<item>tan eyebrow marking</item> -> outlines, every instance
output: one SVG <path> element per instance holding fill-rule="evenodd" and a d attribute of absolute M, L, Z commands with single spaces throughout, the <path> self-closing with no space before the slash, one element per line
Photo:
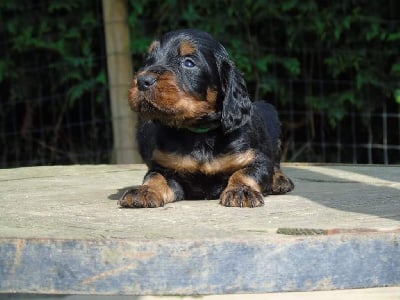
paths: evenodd
<path fill-rule="evenodd" d="M 148 54 L 152 53 L 157 47 L 159 47 L 160 44 L 159 41 L 155 40 L 156 41 L 153 41 L 149 47 L 147 53 L 148 51 Z"/>
<path fill-rule="evenodd" d="M 197 48 L 195 46 L 192 42 L 188 41 L 182 41 L 179 46 L 179 54 L 182 56 L 186 56 L 193 55 L 196 51 Z"/>

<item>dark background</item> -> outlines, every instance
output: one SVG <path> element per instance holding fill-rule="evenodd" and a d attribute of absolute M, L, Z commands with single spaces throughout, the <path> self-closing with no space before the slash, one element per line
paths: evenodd
<path fill-rule="evenodd" d="M 203 1 L 159 1 L 127 0 L 128 19 L 131 35 L 131 49 L 134 70 L 141 66 L 144 53 L 153 39 L 165 32 L 179 28 L 193 27 L 208 31 L 224 44 L 245 76 L 251 97 L 255 99 L 265 99 L 278 107 L 283 127 L 283 161 L 335 163 L 365 163 L 400 164 L 400 1 L 294 1 Z M 31 1 L 1 0 L 0 5 L 0 167 L 87 163 L 113 163 L 113 143 L 102 6 L 102 1 L 90 0 Z"/>

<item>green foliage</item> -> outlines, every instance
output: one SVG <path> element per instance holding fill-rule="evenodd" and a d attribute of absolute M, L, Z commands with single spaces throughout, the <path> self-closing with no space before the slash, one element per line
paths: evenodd
<path fill-rule="evenodd" d="M 5 25 L 0 27 L 0 35 L 5 47 L 0 47 L 0 82 L 8 86 L 11 100 L 18 102 L 38 94 L 44 89 L 48 89 L 52 94 L 67 89 L 65 101 L 71 106 L 86 94 L 105 85 L 105 70 L 98 65 L 98 50 L 94 39 L 98 37 L 99 22 L 94 9 L 95 2 L 82 0 L 63 0 L 42 2 L 3 0 L 0 4 L 0 23 Z M 104 93 L 98 93 L 97 98 L 100 102 L 104 100 Z"/>
<path fill-rule="evenodd" d="M 396 1 L 391 1 L 389 6 L 371 1 L 367 3 L 361 0 L 328 2 L 291 0 L 274 1 L 234 0 L 212 1 L 195 0 L 191 1 L 171 0 L 162 1 L 150 0 L 129 0 L 129 22 L 131 29 L 131 47 L 135 68 L 142 64 L 143 56 L 152 40 L 163 33 L 174 29 L 190 27 L 202 29 L 211 33 L 226 46 L 236 64 L 245 75 L 249 89 L 255 98 L 273 98 L 284 105 L 289 98 L 297 99 L 299 107 L 305 104 L 310 109 L 327 113 L 333 126 L 340 120 L 351 107 L 366 112 L 380 106 L 385 100 L 399 103 L 400 77 L 400 62 L 398 56 L 400 45 L 400 33 L 395 13 L 400 7 Z M 75 0 L 47 1 L 32 5 L 31 1 L 4 0 L 0 4 L 0 29 L 0 34 L 7 47 L 0 48 L 0 84 L 6 82 L 10 89 L 10 98 L 20 100 L 38 92 L 37 77 L 42 78 L 41 82 L 53 82 L 52 86 L 45 86 L 55 92 L 62 87 L 68 86 L 67 99 L 69 106 L 95 88 L 102 87 L 106 82 L 106 71 L 99 66 L 94 41 L 98 36 L 99 22 L 94 10 L 95 1 Z M 38 69 L 34 76 L 24 69 L 41 64 L 47 68 Z M 98 94 L 98 102 L 104 101 L 104 94 Z M 319 84 L 322 80 L 332 84 Z M 23 81 L 25 85 L 16 84 Z"/>
<path fill-rule="evenodd" d="M 148 47 L 153 39 L 168 31 L 180 28 L 197 28 L 210 32 L 226 47 L 238 67 L 244 74 L 252 98 L 270 100 L 287 111 L 295 112 L 289 128 L 296 128 L 296 136 L 315 138 L 317 114 L 321 112 L 325 122 L 326 115 L 332 129 L 340 123 L 344 128 L 349 124 L 347 116 L 350 111 L 365 117 L 364 124 L 369 124 L 368 131 L 356 130 L 370 139 L 363 144 L 383 134 L 373 132 L 369 116 L 383 105 L 388 112 L 400 106 L 400 32 L 399 21 L 400 1 L 391 0 L 387 2 L 354 0 L 326 1 L 306 0 L 218 0 L 214 1 L 194 0 L 190 1 L 176 0 L 128 0 L 128 20 L 131 31 L 131 50 L 135 69 L 141 66 Z M 105 107 L 107 81 L 104 51 L 104 36 L 100 1 L 94 0 L 0 0 L 0 102 L 0 123 L 4 132 L 20 132 L 24 139 L 20 144 L 18 133 L 13 141 L 5 134 L 0 134 L 0 150 L 9 147 L 8 153 L 23 157 L 19 152 L 23 147 L 27 158 L 34 152 L 72 157 L 75 145 L 73 134 L 65 141 L 65 149 L 73 149 L 60 154 L 57 148 L 63 134 L 60 129 L 64 114 L 78 112 L 83 115 Z M 104 142 L 111 139 L 93 122 L 90 135 L 98 146 L 98 136 L 104 136 Z M 43 134 L 34 141 L 34 135 L 40 131 L 36 126 L 48 126 L 54 138 Z M 397 133 L 387 137 L 392 145 L 398 143 L 399 137 Z M 97 99 L 95 106 L 87 99 Z M 46 124 L 39 124 L 38 120 L 45 120 Z M 3 156 L 2 160 L 7 161 L 9 157 Z M 397 126 L 393 117 L 392 126 Z"/>
<path fill-rule="evenodd" d="M 400 64 L 398 58 L 400 46 L 400 34 L 396 12 L 400 10 L 399 2 L 392 1 L 387 5 L 372 1 L 320 1 L 306 0 L 258 1 L 244 0 L 205 1 L 201 0 L 188 1 L 170 0 L 160 2 L 153 0 L 130 0 L 130 14 L 129 18 L 132 34 L 132 49 L 135 66 L 140 66 L 142 59 L 151 40 L 163 33 L 178 28 L 194 27 L 208 31 L 225 45 L 239 68 L 245 75 L 250 90 L 255 98 L 274 98 L 283 105 L 290 97 L 296 100 L 298 106 L 307 105 L 308 109 L 327 113 L 332 126 L 336 125 L 352 107 L 366 114 L 386 101 L 396 101 L 400 104 Z M 292 83 L 292 91 L 288 87 L 288 82 Z"/>
<path fill-rule="evenodd" d="M 0 125 L 0 160 L 4 166 L 18 166 L 23 165 L 81 163 L 98 161 L 108 162 L 110 145 L 112 138 L 108 121 L 100 124 L 99 120 L 110 120 L 105 102 L 107 98 L 106 63 L 104 52 L 104 37 L 102 20 L 101 1 L 93 0 L 47 0 L 41 1 L 19 0 L 0 0 L 0 7 Z M 95 152 L 96 156 L 90 157 L 82 154 Z"/>

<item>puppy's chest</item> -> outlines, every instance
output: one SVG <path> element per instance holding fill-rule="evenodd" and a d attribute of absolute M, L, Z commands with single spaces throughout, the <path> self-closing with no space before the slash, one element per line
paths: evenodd
<path fill-rule="evenodd" d="M 255 154 L 252 149 L 237 152 L 233 151 L 218 153 L 216 153 L 206 147 L 193 149 L 193 151 L 184 154 L 177 152 L 155 149 L 152 154 L 152 160 L 158 164 L 177 173 L 184 174 L 202 174 L 211 176 L 221 174 L 230 174 L 247 166 L 254 162 Z"/>

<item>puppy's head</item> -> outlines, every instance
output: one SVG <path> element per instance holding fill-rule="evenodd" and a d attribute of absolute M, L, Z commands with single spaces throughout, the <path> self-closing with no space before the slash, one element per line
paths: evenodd
<path fill-rule="evenodd" d="M 246 123 L 250 119 L 251 103 L 247 93 L 245 81 L 234 65 L 223 46 L 207 33 L 191 29 L 168 32 L 150 45 L 144 67 L 136 75 L 133 81 L 133 85 L 129 92 L 129 103 L 132 109 L 140 114 L 142 118 L 156 120 L 173 127 L 188 127 L 193 128 L 205 126 L 211 122 L 220 124 L 225 132 L 230 132 Z"/>

